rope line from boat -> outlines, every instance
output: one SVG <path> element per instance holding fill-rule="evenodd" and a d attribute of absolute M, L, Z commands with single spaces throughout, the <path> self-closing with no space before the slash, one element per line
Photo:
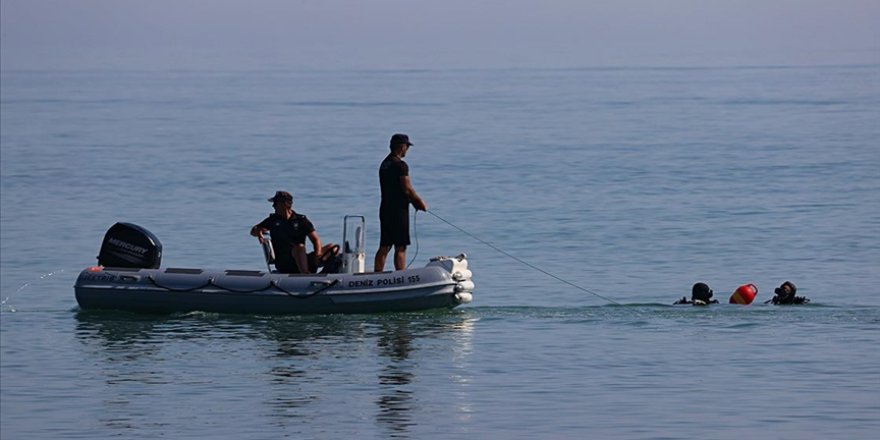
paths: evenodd
<path fill-rule="evenodd" d="M 443 218 L 432 211 L 425 211 L 443 222 L 485 245 L 502 254 L 526 266 L 568 285 L 585 292 L 593 295 L 616 305 L 621 305 L 621 304 L 609 298 L 553 274 L 521 259 L 486 241 Z"/>
<path fill-rule="evenodd" d="M 406 266 L 407 270 L 413 263 L 418 255 L 419 251 L 419 243 L 417 229 L 417 224 L 416 220 L 418 215 L 418 210 L 416 210 L 413 215 L 413 230 L 415 238 L 416 245 L 416 249 L 414 254 L 412 258 Z"/>

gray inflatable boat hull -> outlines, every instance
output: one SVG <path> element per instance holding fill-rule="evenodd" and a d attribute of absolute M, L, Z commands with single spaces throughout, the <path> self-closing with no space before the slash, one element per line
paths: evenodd
<path fill-rule="evenodd" d="M 426 267 L 392 272 L 348 274 L 284 274 L 245 270 L 161 269 L 116 268 L 96 266 L 82 270 L 75 284 L 75 295 L 81 309 L 107 309 L 149 313 L 164 313 L 202 311 L 206 312 L 269 315 L 343 314 L 411 311 L 454 307 L 471 301 L 474 287 L 465 255 L 455 257 L 436 257 Z"/>

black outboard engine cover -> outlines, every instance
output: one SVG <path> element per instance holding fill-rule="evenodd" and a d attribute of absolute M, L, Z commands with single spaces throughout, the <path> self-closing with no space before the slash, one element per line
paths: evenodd
<path fill-rule="evenodd" d="M 146 229 L 134 224 L 119 222 L 114 225 L 106 232 L 98 258 L 98 264 L 107 267 L 140 268 L 147 268 L 154 269 L 159 268 L 161 261 L 162 245 L 156 236 Z"/>

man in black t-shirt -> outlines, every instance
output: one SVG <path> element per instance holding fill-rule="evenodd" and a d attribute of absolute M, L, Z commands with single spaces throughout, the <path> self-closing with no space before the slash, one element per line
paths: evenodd
<path fill-rule="evenodd" d="M 275 253 L 275 268 L 282 273 L 314 273 L 330 259 L 334 257 L 338 248 L 332 244 L 328 244 L 322 247 L 320 239 L 313 225 L 305 215 L 298 214 L 292 210 L 292 195 L 285 191 L 278 191 L 272 198 L 268 199 L 273 205 L 275 212 L 259 223 L 253 226 L 250 233 L 259 239 L 261 243 L 265 240 L 263 233 L 267 231 L 271 233 L 271 240 Z M 305 251 L 305 241 L 306 237 L 312 242 L 314 251 L 307 255 Z"/>
<path fill-rule="evenodd" d="M 410 181 L 408 165 L 402 160 L 411 146 L 408 136 L 404 134 L 393 134 L 390 143 L 390 153 L 379 166 L 379 176 L 381 192 L 380 216 L 380 245 L 375 256 L 374 271 L 379 272 L 384 271 L 385 262 L 392 245 L 395 249 L 394 258 L 394 266 L 396 270 L 404 270 L 406 263 L 406 247 L 410 244 L 409 229 L 409 216 L 408 209 L 410 202 L 418 210 L 427 211 L 427 205 L 414 190 Z"/>

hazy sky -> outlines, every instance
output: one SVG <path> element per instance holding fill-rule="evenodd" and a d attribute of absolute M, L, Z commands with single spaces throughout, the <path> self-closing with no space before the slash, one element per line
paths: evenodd
<path fill-rule="evenodd" d="M 484 67 L 582 67 L 632 65 L 750 65 L 880 63 L 880 0 L 238 0 L 0 0 L 0 61 L 2 69 L 118 67 L 123 68 L 435 68 Z"/>

